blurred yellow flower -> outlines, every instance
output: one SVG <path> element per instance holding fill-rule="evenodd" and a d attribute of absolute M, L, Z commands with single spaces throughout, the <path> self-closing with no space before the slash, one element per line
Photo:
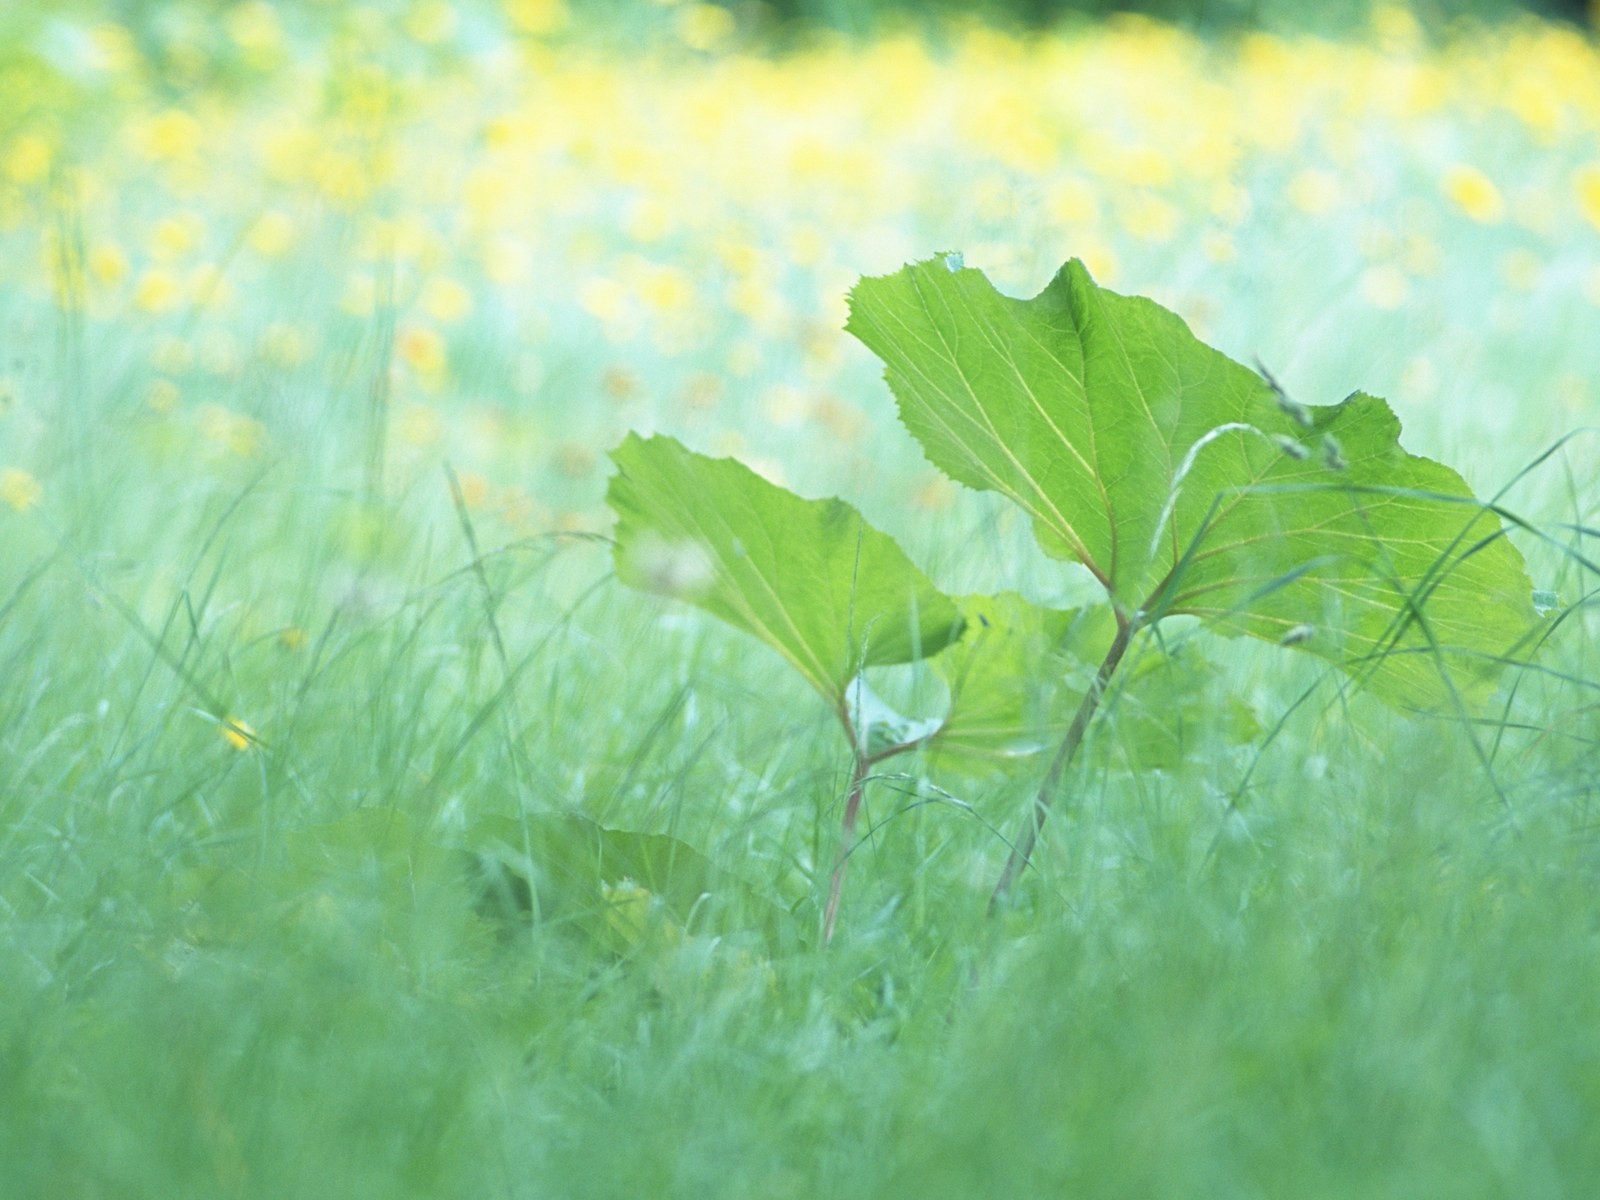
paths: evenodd
<path fill-rule="evenodd" d="M 371 275 L 364 273 L 356 273 L 347 278 L 340 298 L 340 309 L 348 315 L 357 318 L 370 317 L 376 309 L 377 297 L 377 284 Z"/>
<path fill-rule="evenodd" d="M 954 504 L 959 494 L 956 485 L 943 476 L 932 476 L 912 493 L 911 500 L 914 507 L 926 511 L 934 512 L 948 509 Z"/>
<path fill-rule="evenodd" d="M 1298 209 L 1310 216 L 1322 216 L 1334 210 L 1342 200 L 1342 190 L 1337 176 L 1325 169 L 1311 168 L 1299 172 L 1290 180 L 1287 191 L 1290 202 Z"/>
<path fill-rule="evenodd" d="M 13 182 L 24 185 L 41 183 L 48 175 L 55 159 L 55 147 L 48 141 L 37 134 L 23 134 L 13 140 L 4 157 L 4 175 Z"/>
<path fill-rule="evenodd" d="M 293 219 L 281 211 L 271 210 L 262 214 L 251 227 L 247 240 L 250 247 L 263 257 L 273 258 L 281 256 L 290 250 L 295 243 L 297 232 Z"/>
<path fill-rule="evenodd" d="M 152 382 L 146 396 L 146 403 L 151 410 L 160 414 L 166 414 L 175 410 L 181 399 L 181 390 L 171 379 L 159 378 Z"/>
<path fill-rule="evenodd" d="M 570 23 L 570 13 L 566 0 L 505 0 L 504 9 L 512 25 L 517 31 L 534 36 L 545 36 L 561 32 Z"/>
<path fill-rule="evenodd" d="M 425 286 L 420 297 L 420 305 L 425 313 L 441 323 L 450 324 L 461 321 L 472 313 L 474 304 L 471 292 L 457 280 L 449 278 L 435 278 Z"/>
<path fill-rule="evenodd" d="M 728 9 L 716 4 L 706 3 L 689 3 L 679 8 L 677 14 L 677 32 L 684 44 L 693 49 L 708 52 L 720 49 L 731 39 L 736 29 L 734 17 Z"/>
<path fill-rule="evenodd" d="M 32 474 L 17 468 L 8 468 L 0 471 L 0 501 L 17 512 L 25 512 L 38 504 L 42 497 L 42 488 L 38 481 Z"/>
<path fill-rule="evenodd" d="M 446 346 L 440 334 L 429 327 L 412 325 L 402 328 L 396 336 L 395 351 L 400 360 L 425 379 L 435 379 L 444 374 L 448 362 Z"/>
<path fill-rule="evenodd" d="M 491 491 L 489 482 L 482 474 L 474 472 L 463 472 L 457 477 L 462 503 L 469 508 L 480 508 Z"/>
<path fill-rule="evenodd" d="M 125 73 L 135 68 L 140 60 L 137 44 L 127 29 L 111 21 L 91 28 L 88 35 L 88 65 L 93 69 L 110 73 Z"/>
<path fill-rule="evenodd" d="M 1600 163 L 1591 163 L 1579 168 L 1573 175 L 1573 187 L 1577 200 L 1580 213 L 1591 225 L 1600 231 Z"/>
<path fill-rule="evenodd" d="M 284 45 L 284 33 L 276 8 L 263 0 L 248 0 L 231 8 L 225 20 L 225 28 L 231 40 L 244 51 L 251 62 L 259 67 L 270 66 Z"/>
<path fill-rule="evenodd" d="M 722 387 L 721 381 L 716 375 L 709 372 L 698 372 L 689 378 L 682 393 L 681 402 L 684 408 L 691 412 L 704 413 L 716 408 L 721 399 Z"/>
<path fill-rule="evenodd" d="M 242 457 L 252 457 L 260 451 L 266 440 L 266 429 L 259 421 L 216 404 L 208 404 L 199 409 L 197 415 L 200 433 L 214 450 Z"/>
<path fill-rule="evenodd" d="M 670 266 L 659 266 L 646 273 L 639 283 L 638 294 L 645 304 L 660 313 L 672 313 L 688 309 L 695 301 L 695 291 L 693 283 L 686 271 Z"/>
<path fill-rule="evenodd" d="M 615 280 L 603 277 L 592 277 L 579 286 L 579 303 L 584 310 L 603 321 L 610 322 L 617 321 L 627 314 L 629 307 L 628 290 Z"/>
<path fill-rule="evenodd" d="M 608 399 L 619 404 L 638 398 L 641 392 L 641 386 L 637 376 L 624 367 L 609 367 L 602 373 L 601 382 L 602 388 Z"/>
<path fill-rule="evenodd" d="M 170 262 L 191 253 L 200 243 L 205 233 L 206 227 L 203 218 L 194 213 L 181 213 L 160 219 L 152 228 L 149 240 L 149 249 L 152 257 L 161 262 Z"/>
<path fill-rule="evenodd" d="M 182 302 L 182 287 L 175 277 L 163 270 L 153 268 L 142 273 L 135 285 L 133 300 L 135 307 L 147 313 L 158 314 L 169 312 Z"/>
<path fill-rule="evenodd" d="M 258 343 L 259 352 L 267 362 L 275 366 L 288 369 L 303 365 L 312 355 L 312 337 L 303 326 L 289 322 L 279 321 L 271 323 L 263 330 Z"/>
<path fill-rule="evenodd" d="M 1214 263 L 1223 264 L 1235 262 L 1239 254 L 1233 238 L 1226 233 L 1218 231 L 1211 231 L 1202 240 L 1202 248 L 1208 259 Z"/>
<path fill-rule="evenodd" d="M 1170 241 L 1176 233 L 1179 221 L 1179 213 L 1175 206 L 1160 197 L 1146 193 L 1137 196 L 1123 207 L 1121 213 L 1121 223 L 1126 231 L 1139 240 L 1162 244 Z"/>
<path fill-rule="evenodd" d="M 436 444 L 443 434 L 443 422 L 437 411 L 429 405 L 420 403 L 407 405 L 398 415 L 395 424 L 395 434 L 402 443 L 417 448 L 425 448 Z"/>
<path fill-rule="evenodd" d="M 327 147 L 318 155 L 313 165 L 313 177 L 319 189 L 330 199 L 344 206 L 353 208 L 369 198 L 375 176 L 370 166 L 354 155 Z"/>
<path fill-rule="evenodd" d="M 225 742 L 236 751 L 243 752 L 249 751 L 256 743 L 256 733 L 252 726 L 235 716 L 230 715 L 223 718 L 218 727 Z"/>
<path fill-rule="evenodd" d="M 157 371 L 167 374 L 182 374 L 192 367 L 194 359 L 194 351 L 192 345 L 181 337 L 168 336 L 159 340 L 150 353 L 150 363 Z"/>
<path fill-rule="evenodd" d="M 1402 307 L 1410 295 L 1410 285 L 1406 276 L 1398 267 L 1391 265 L 1381 265 L 1368 268 L 1359 279 L 1362 296 L 1373 306 L 1385 310 L 1393 310 Z"/>
<path fill-rule="evenodd" d="M 553 464 L 558 473 L 573 479 L 583 479 L 593 472 L 598 461 L 593 450 L 581 444 L 568 442 L 558 447 L 553 456 Z"/>
<path fill-rule="evenodd" d="M 193 155 L 199 148 L 202 135 L 200 123 L 192 114 L 179 109 L 167 109 L 149 118 L 136 130 L 135 140 L 144 153 L 152 159 L 167 160 Z"/>
<path fill-rule="evenodd" d="M 1503 219 L 1505 212 L 1505 203 L 1497 187 L 1487 176 L 1475 168 L 1458 164 L 1447 171 L 1442 180 L 1442 187 L 1448 198 L 1462 211 L 1473 220 L 1482 223 L 1496 223 Z"/>
<path fill-rule="evenodd" d="M 118 244 L 110 242 L 97 242 L 91 246 L 88 252 L 88 267 L 91 275 L 97 283 L 104 287 L 113 287 L 124 281 L 130 272 L 130 264 L 126 254 Z"/>
<path fill-rule="evenodd" d="M 624 230 L 632 240 L 643 243 L 651 243 L 659 241 L 673 231 L 673 222 L 669 210 L 659 198 L 651 196 L 638 199 L 629 208 L 624 221 Z"/>
<path fill-rule="evenodd" d="M 443 0 L 421 0 L 408 9 L 402 22 L 407 33 L 414 41 L 426 45 L 435 45 L 448 39 L 455 31 L 457 24 L 457 15 L 453 6 Z"/>

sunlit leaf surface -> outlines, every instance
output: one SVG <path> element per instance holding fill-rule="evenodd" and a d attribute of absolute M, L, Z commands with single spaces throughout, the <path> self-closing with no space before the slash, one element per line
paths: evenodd
<path fill-rule="evenodd" d="M 607 497 L 619 517 L 615 558 L 619 577 L 632 586 L 685 600 L 760 638 L 784 656 L 823 697 L 840 704 L 846 684 L 863 666 L 901 663 L 938 652 L 960 634 L 963 619 L 952 601 L 937 590 L 889 537 L 869 526 L 852 506 L 838 499 L 806 500 L 772 484 L 736 460 L 702 457 L 667 437 L 630 437 L 611 455 L 618 468 Z"/>
<path fill-rule="evenodd" d="M 1497 659 L 1532 625 L 1531 589 L 1520 555 L 1455 471 L 1400 447 L 1398 420 L 1383 400 L 1358 394 L 1335 406 L 1302 407 L 1279 394 L 1258 375 L 1198 341 L 1179 317 L 1150 301 L 1099 288 L 1079 261 L 1069 262 L 1039 296 L 1027 301 L 1003 297 L 982 274 L 939 258 L 857 285 L 848 329 L 885 360 L 902 419 L 934 464 L 964 484 L 1005 494 L 1028 512 L 1043 549 L 1090 569 L 1125 615 L 1188 613 L 1212 619 L 1221 630 L 1291 643 L 1326 657 L 1401 704 L 1437 705 L 1460 693 L 1480 694 L 1498 671 Z"/>

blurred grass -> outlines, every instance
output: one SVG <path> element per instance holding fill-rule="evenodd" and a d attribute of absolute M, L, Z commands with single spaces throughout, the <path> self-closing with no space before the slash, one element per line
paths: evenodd
<path fill-rule="evenodd" d="M 1456 464 L 1492 494 L 1568 429 L 1595 424 L 1600 236 L 1600 76 L 1593 43 L 1573 29 L 1525 21 L 1441 38 L 1393 8 L 1343 42 L 1256 33 L 1212 40 L 1132 19 L 1035 40 L 973 25 L 772 52 L 712 15 L 659 7 L 625 61 L 522 5 L 490 20 L 415 4 L 398 20 L 374 7 L 192 9 L 148 51 L 133 9 L 9 9 L 0 98 L 0 669 L 0 1192 L 8 1196 L 791 1195 L 1582 1195 L 1597 1169 L 1593 987 L 1596 765 L 1593 433 L 1579 435 L 1505 495 L 1550 541 L 1518 537 L 1562 618 L 1536 668 L 1514 672 L 1488 725 L 1397 717 L 1343 693 L 1312 666 L 1226 643 L 1210 702 L 1247 698 L 1273 736 L 1244 747 L 1192 743 L 1183 767 L 1136 776 L 1119 769 L 1114 705 L 1016 911 L 986 925 L 982 905 L 1032 781 L 1026 770 L 941 802 L 911 772 L 870 790 L 838 939 L 823 953 L 813 942 L 848 766 L 815 699 L 738 636 L 619 588 L 608 577 L 603 452 L 634 427 L 745 457 L 810 494 L 848 494 L 952 590 L 1012 587 L 1057 604 L 1084 594 L 999 508 L 940 483 L 897 427 L 875 363 L 839 333 L 843 290 L 857 277 L 948 247 L 1022 294 L 1076 253 L 1113 287 L 1157 295 L 1239 359 L 1261 358 L 1298 398 L 1323 404 L 1361 386 L 1393 399 L 1412 447 Z M 484 887 L 471 850 L 477 821 L 556 813 L 679 838 L 749 884 L 758 913 L 676 913 L 613 878 L 534 920 Z M 445 467 L 456 477 L 483 571 L 460 525 Z M 779 937 L 752 936 L 772 904 L 788 916 Z"/>

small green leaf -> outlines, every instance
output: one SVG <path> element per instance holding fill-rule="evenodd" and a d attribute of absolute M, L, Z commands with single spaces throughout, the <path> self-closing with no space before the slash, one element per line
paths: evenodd
<path fill-rule="evenodd" d="M 1057 748 L 1116 633 L 1110 608 L 1056 610 L 1036 605 L 1013 593 L 960 598 L 968 628 L 961 641 L 930 665 L 948 684 L 951 696 L 948 718 L 929 745 L 931 769 L 966 776 L 986 775 L 997 761 L 1016 760 Z M 1109 716 L 1124 765 L 1132 769 L 1176 769 L 1199 743 L 1237 744 L 1255 738 L 1260 727 L 1248 705 L 1234 699 L 1215 709 L 1206 689 L 1216 670 L 1199 646 L 1189 641 L 1171 655 L 1146 643 L 1116 687 L 1116 706 Z"/>
<path fill-rule="evenodd" d="M 967 774 L 991 768 L 996 761 L 1023 759 L 1057 743 L 1115 633 L 1110 609 L 1056 610 L 1036 605 L 1013 593 L 959 598 L 967 628 L 961 640 L 931 664 L 950 690 L 948 717 L 930 747 L 932 766 Z"/>
<path fill-rule="evenodd" d="M 903 420 L 934 464 L 961 483 L 1005 494 L 1028 513 L 1046 552 L 1084 564 L 1128 618 L 1187 613 L 1210 619 L 1224 632 L 1289 643 L 1333 661 L 1394 702 L 1422 706 L 1487 695 L 1507 653 L 1532 625 L 1531 584 L 1497 517 L 1477 503 L 1457 472 L 1400 448 L 1400 424 L 1384 401 L 1360 393 L 1333 407 L 1295 405 L 1258 375 L 1198 341 L 1180 318 L 1150 301 L 1100 289 L 1075 260 L 1032 301 L 1002 297 L 979 271 L 952 270 L 941 257 L 856 286 L 847 329 L 883 359 Z"/>
<path fill-rule="evenodd" d="M 1196 643 L 1190 639 L 1168 654 L 1153 646 L 1135 662 L 1120 682 L 1115 710 L 1111 714 L 1112 736 L 1128 766 L 1136 770 L 1177 770 L 1201 752 L 1214 753 L 1215 747 L 1251 743 L 1262 731 L 1253 709 L 1235 696 L 1216 701 L 1207 693 L 1217 677 L 1217 669 Z"/>
<path fill-rule="evenodd" d="M 837 707 L 843 703 L 847 684 L 864 666 L 903 663 L 937 653 L 961 634 L 961 614 L 888 536 L 868 525 L 855 508 L 838 499 L 806 500 L 766 480 L 733 459 L 712 459 L 692 452 L 671 438 L 630 436 L 610 455 L 618 468 L 607 495 L 617 518 L 615 561 L 619 578 L 632 586 L 687 601 L 760 638 L 784 656 L 816 690 Z"/>
<path fill-rule="evenodd" d="M 663 914 L 681 928 L 709 923 L 726 928 L 755 929 L 774 937 L 781 923 L 781 911 L 748 883 L 723 870 L 686 843 L 670 836 L 611 829 L 577 814 L 535 813 L 516 818 L 497 816 L 475 822 L 461 848 L 475 859 L 485 902 L 502 916 L 515 917 L 536 905 L 540 918 L 581 928 L 607 946 L 615 943 L 618 921 L 631 922 L 643 915 L 641 901 L 661 904 Z"/>

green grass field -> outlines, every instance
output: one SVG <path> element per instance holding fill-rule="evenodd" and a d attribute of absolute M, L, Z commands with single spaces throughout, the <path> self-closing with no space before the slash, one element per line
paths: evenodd
<path fill-rule="evenodd" d="M 1600 570 L 1600 53 L 1577 31 L 1527 23 L 1431 41 L 1398 9 L 1344 43 L 1248 35 L 1213 43 L 1138 21 L 1028 41 L 974 27 L 764 53 L 706 5 L 666 9 L 643 50 L 558 25 L 555 5 L 520 0 L 498 22 L 422 2 L 394 22 L 330 7 L 311 36 L 264 4 L 236 6 L 154 74 L 118 25 L 58 21 L 0 65 L 0 1194 L 9 1197 L 1508 1197 L 1585 1197 L 1600 1177 Z M 876 361 L 840 330 L 853 281 L 954 248 L 1012 294 L 1033 295 L 1069 255 L 1117 290 L 1155 296 L 1238 360 L 1262 362 L 1307 404 L 1365 389 L 1390 398 L 1412 450 L 1446 460 L 1516 515 L 1534 586 L 1556 594 L 1545 638 L 1476 720 L 1396 714 L 1317 663 L 1199 634 L 1222 664 L 1206 704 L 1248 703 L 1261 731 L 1240 745 L 1189 733 L 1171 770 L 1127 770 L 1127 702 L 1108 702 L 1013 904 L 986 920 L 987 897 L 1043 768 L 1029 760 L 949 796 L 928 788 L 912 755 L 871 785 L 836 937 L 819 934 L 850 761 L 823 705 L 754 640 L 612 579 L 604 453 L 635 428 L 743 459 L 808 496 L 846 494 L 947 587 L 1081 602 L 1087 579 L 1039 554 L 1021 520 L 938 477 L 900 426 Z M 655 876 L 627 854 L 666 834 L 684 848 Z"/>

